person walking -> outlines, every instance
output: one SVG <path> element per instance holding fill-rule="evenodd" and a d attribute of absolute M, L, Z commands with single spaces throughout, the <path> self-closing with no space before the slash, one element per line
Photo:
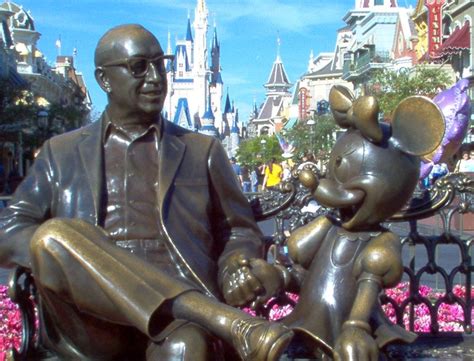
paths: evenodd
<path fill-rule="evenodd" d="M 275 158 L 271 158 L 271 160 L 266 164 L 264 173 L 265 177 L 263 182 L 262 187 L 263 190 L 268 189 L 270 189 L 276 186 L 281 182 L 282 174 L 282 167 L 277 163 Z"/>
<path fill-rule="evenodd" d="M 258 192 L 259 180 L 260 171 L 258 166 L 256 165 L 255 164 L 252 168 L 251 175 L 250 173 L 251 181 L 251 191 L 255 193 Z"/>
<path fill-rule="evenodd" d="M 462 154 L 462 158 L 460 159 L 456 165 L 455 171 L 458 172 L 474 172 L 474 152 L 464 151 Z"/>
<path fill-rule="evenodd" d="M 247 193 L 251 191 L 251 180 L 249 168 L 247 165 L 243 165 L 241 168 L 242 187 L 242 191 L 245 193 Z"/>
<path fill-rule="evenodd" d="M 291 168 L 287 161 L 283 161 L 281 164 L 282 168 L 282 180 L 283 182 L 287 182 L 291 180 Z"/>
<path fill-rule="evenodd" d="M 242 173 L 240 165 L 237 162 L 235 157 L 231 157 L 230 160 L 231 165 L 234 172 L 236 176 L 241 187 L 242 187 L 242 183 L 243 181 L 242 177 Z"/>

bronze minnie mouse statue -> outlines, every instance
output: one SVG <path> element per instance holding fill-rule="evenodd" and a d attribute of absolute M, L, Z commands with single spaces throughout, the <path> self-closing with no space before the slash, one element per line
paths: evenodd
<path fill-rule="evenodd" d="M 288 242 L 290 258 L 307 271 L 300 292 L 300 299 L 294 310 L 283 322 L 301 334 L 320 350 L 336 360 L 377 360 L 380 347 L 397 338 L 408 342 L 416 336 L 390 323 L 383 315 L 378 299 L 382 289 L 396 285 L 401 279 L 403 271 L 400 238 L 395 234 L 383 227 L 382 223 L 402 208 L 410 198 L 418 181 L 420 157 L 433 151 L 440 143 L 444 130 L 444 120 L 439 108 L 428 98 L 418 96 L 410 97 L 401 102 L 394 112 L 391 124 L 378 122 L 379 110 L 376 99 L 370 96 L 362 96 L 356 100 L 347 88 L 335 85 L 330 93 L 330 104 L 337 125 L 348 130 L 337 141 L 332 151 L 325 179 L 318 180 L 312 172 L 304 171 L 300 174 L 300 181 L 311 189 L 313 197 L 322 205 L 338 210 L 336 216 L 321 216 L 292 234 Z"/>

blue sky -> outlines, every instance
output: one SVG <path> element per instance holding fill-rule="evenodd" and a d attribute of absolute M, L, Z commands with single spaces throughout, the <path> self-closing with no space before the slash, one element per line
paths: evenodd
<path fill-rule="evenodd" d="M 293 84 L 306 71 L 311 49 L 316 56 L 319 52 L 331 52 L 334 48 L 337 29 L 345 25 L 341 18 L 354 6 L 354 0 L 206 0 L 210 15 L 209 22 L 209 40 L 216 23 L 221 49 L 221 62 L 224 85 L 239 111 L 241 120 L 247 120 L 255 98 L 258 105 L 265 100 L 265 83 L 277 54 L 277 37 L 281 39 L 280 54 L 290 80 Z M 42 34 L 37 46 L 51 63 L 57 55 L 55 43 L 60 35 L 62 44 L 61 55 L 70 55 L 77 47 L 76 68 L 84 74 L 96 112 L 102 112 L 106 103 L 106 98 L 94 79 L 93 54 L 97 41 L 104 32 L 113 26 L 125 23 L 140 23 L 155 34 L 165 50 L 169 30 L 174 47 L 175 39 L 184 39 L 188 14 L 193 18 L 197 0 L 20 0 L 15 2 L 31 12 L 38 30 Z M 417 0 L 399 0 L 399 6 L 414 6 Z"/>

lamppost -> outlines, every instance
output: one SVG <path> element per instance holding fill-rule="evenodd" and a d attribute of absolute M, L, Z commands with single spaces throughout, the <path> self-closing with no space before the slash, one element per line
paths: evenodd
<path fill-rule="evenodd" d="M 310 128 L 310 152 L 313 156 L 314 155 L 314 151 L 313 147 L 314 147 L 313 141 L 314 135 L 314 127 L 316 123 L 314 120 L 315 119 L 310 118 L 306 123 Z"/>
<path fill-rule="evenodd" d="M 262 138 L 260 142 L 262 149 L 262 154 L 263 162 L 265 163 L 267 161 L 266 156 L 266 144 L 267 142 L 265 138 Z"/>
<path fill-rule="evenodd" d="M 38 128 L 40 132 L 39 147 L 46 139 L 48 134 L 49 122 L 48 116 L 49 114 L 45 109 L 41 109 L 37 114 L 37 120 Z"/>

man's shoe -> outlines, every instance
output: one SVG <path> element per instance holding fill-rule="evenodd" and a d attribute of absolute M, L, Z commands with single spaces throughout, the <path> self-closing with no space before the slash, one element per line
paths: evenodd
<path fill-rule="evenodd" d="M 293 332 L 284 325 L 277 323 L 272 323 L 262 319 L 254 318 L 255 319 L 236 320 L 232 323 L 231 330 L 233 338 L 233 345 L 241 358 L 246 361 L 272 361 L 277 360 L 289 344 L 293 336 Z"/>

